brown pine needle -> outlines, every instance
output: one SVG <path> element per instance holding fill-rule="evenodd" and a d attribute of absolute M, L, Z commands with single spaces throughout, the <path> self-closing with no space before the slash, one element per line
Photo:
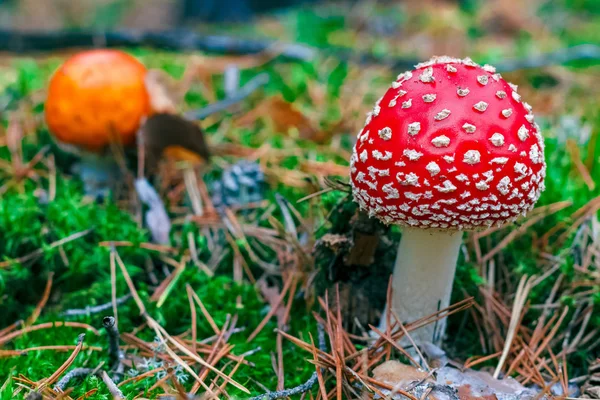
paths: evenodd
<path fill-rule="evenodd" d="M 78 343 L 76 347 L 72 353 L 66 361 L 48 378 L 44 380 L 40 387 L 38 387 L 38 392 L 42 392 L 43 390 L 51 385 L 58 380 L 58 379 L 71 365 L 81 350 L 83 346 L 83 342 L 84 340 L 85 334 L 80 334 L 78 338 Z"/>
<path fill-rule="evenodd" d="M 49 272 L 48 277 L 44 291 L 41 299 L 32 313 L 32 314 L 28 319 L 26 323 L 27 326 L 32 325 L 36 322 L 42 310 L 47 302 L 49 298 L 52 286 L 54 272 Z"/>
<path fill-rule="evenodd" d="M 194 353 L 197 353 L 197 319 L 196 310 L 193 299 L 192 295 L 193 291 L 190 285 L 186 283 L 186 290 L 190 307 L 191 317 L 192 342 L 192 349 Z"/>
<path fill-rule="evenodd" d="M 209 324 L 213 330 L 214 333 L 218 336 L 221 332 L 214 320 L 202 302 L 197 294 L 192 289 L 191 292 L 193 298 L 196 303 L 200 308 L 202 313 Z"/>
<path fill-rule="evenodd" d="M 34 325 L 23 328 L 17 331 L 14 331 L 0 338 L 0 346 L 24 334 L 40 330 L 47 329 L 51 329 L 59 327 L 63 327 L 78 328 L 85 329 L 91 331 L 96 335 L 99 335 L 99 332 L 93 327 L 87 324 L 83 323 L 74 322 L 54 321 L 56 322 L 51 322 Z"/>
<path fill-rule="evenodd" d="M 272 305 L 269 311 L 253 332 L 250 334 L 246 342 L 249 343 L 261 332 L 264 327 L 277 311 L 289 289 L 296 279 L 295 273 L 294 275 L 293 272 L 285 282 L 281 292 L 279 296 L 276 300 Z"/>

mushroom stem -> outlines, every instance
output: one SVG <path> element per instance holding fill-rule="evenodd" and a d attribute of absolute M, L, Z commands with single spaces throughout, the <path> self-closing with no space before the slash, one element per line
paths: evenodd
<path fill-rule="evenodd" d="M 119 178 L 120 174 L 119 166 L 112 157 L 86 152 L 82 152 L 80 161 L 76 166 L 75 172 L 76 172 L 84 184 L 84 188 L 85 194 L 95 198 L 105 196 L 114 185 Z"/>
<path fill-rule="evenodd" d="M 449 306 L 458 255 L 462 241 L 462 232 L 449 232 L 411 228 L 404 228 L 395 263 L 392 283 L 393 291 L 392 303 L 393 309 L 403 322 L 411 322 L 430 315 Z M 430 342 L 438 345 L 444 337 L 446 318 L 430 324 L 411 332 L 411 338 L 417 342 Z M 384 314 L 380 326 L 385 327 L 386 319 Z"/>

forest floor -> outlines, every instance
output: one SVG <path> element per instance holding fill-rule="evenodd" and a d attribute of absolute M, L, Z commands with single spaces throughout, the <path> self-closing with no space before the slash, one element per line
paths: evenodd
<path fill-rule="evenodd" d="M 48 78 L 71 51 L 26 55 L 3 54 L 0 60 L 0 108 L 3 123 L 0 142 L 0 399 L 25 398 L 34 389 L 48 398 L 112 398 L 116 392 L 104 374 L 87 371 L 64 385 L 66 396 L 50 389 L 74 367 L 108 372 L 126 398 L 148 398 L 192 392 L 244 398 L 293 387 L 312 396 L 353 397 L 352 390 L 377 392 L 380 387 L 370 376 L 383 357 L 407 361 L 389 341 L 368 342 L 362 332 L 375 322 L 387 289 L 387 277 L 401 231 L 395 227 L 379 232 L 386 257 L 369 267 L 373 300 L 355 316 L 348 307 L 354 284 L 330 273 L 340 260 L 334 237 L 350 247 L 357 209 L 347 191 L 349 160 L 354 139 L 371 107 L 410 60 L 425 60 L 434 55 L 469 56 L 478 63 L 502 66 L 502 76 L 519 86 L 519 93 L 532 105 L 546 141 L 547 187 L 534 211 L 512 226 L 466 235 L 452 295 L 460 310 L 451 315 L 443 348 L 454 365 L 507 374 L 526 386 L 588 382 L 600 350 L 599 183 L 600 175 L 600 68 L 598 58 L 565 62 L 557 56 L 534 58 L 581 44 L 600 45 L 600 14 L 593 0 L 548 2 L 519 0 L 513 2 L 493 1 L 481 8 L 474 2 L 424 1 L 392 7 L 362 1 L 353 6 L 324 6 L 310 10 L 293 10 L 246 25 L 211 27 L 217 33 L 303 44 L 318 49 L 310 60 L 289 59 L 265 52 L 259 55 L 225 55 L 129 48 L 149 69 L 162 70 L 176 80 L 180 111 L 201 110 L 225 97 L 228 84 L 223 74 L 234 65 L 240 70 L 240 87 L 265 73 L 269 81 L 228 110 L 213 113 L 200 121 L 212 156 L 209 164 L 192 170 L 197 182 L 186 181 L 186 166 L 163 164 L 156 177 L 149 177 L 167 208 L 172 225 L 168 245 L 154 243 L 144 221 L 145 209 L 134 192 L 135 160 L 125 159 L 127 172 L 119 191 L 99 202 L 84 195 L 83 184 L 72 168 L 78 158 L 61 150 L 51 138 L 42 116 Z M 243 160 L 260 167 L 265 179 L 255 191 L 226 192 L 223 181 L 240 179 L 230 168 Z M 510 332 L 515 334 L 503 365 L 497 366 Z M 380 61 L 367 63 L 348 55 L 361 53 Z M 246 164 L 248 179 L 260 181 L 260 176 Z M 109 316 L 118 320 L 119 337 L 114 334 Z M 515 307 L 520 296 L 525 296 L 523 307 Z M 521 60 L 540 61 L 534 68 Z M 364 365 L 355 360 L 367 353 Z M 509 326 L 514 313 L 519 324 Z"/>

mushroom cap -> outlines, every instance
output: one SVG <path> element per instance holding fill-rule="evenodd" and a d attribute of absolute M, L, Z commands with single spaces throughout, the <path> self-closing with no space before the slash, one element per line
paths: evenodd
<path fill-rule="evenodd" d="M 56 70 L 50 80 L 45 108 L 45 118 L 51 132 L 60 143 L 97 152 L 106 147 L 115 137 L 124 145 L 130 145 L 135 142 L 135 135 L 143 117 L 150 113 L 150 102 L 144 81 L 147 70 L 137 59 L 121 51 L 108 49 L 79 52 L 70 58 Z"/>
<path fill-rule="evenodd" d="M 435 57 L 427 62 L 417 65 L 415 70 L 401 74 L 367 116 L 366 125 L 359 133 L 352 155 L 350 175 L 354 198 L 361 208 L 387 224 L 446 230 L 475 230 L 511 222 L 531 210 L 544 189 L 545 165 L 543 140 L 529 105 L 523 102 L 517 92 L 517 87 L 507 82 L 490 65 L 480 66 L 468 58 L 463 60 L 446 57 Z"/>

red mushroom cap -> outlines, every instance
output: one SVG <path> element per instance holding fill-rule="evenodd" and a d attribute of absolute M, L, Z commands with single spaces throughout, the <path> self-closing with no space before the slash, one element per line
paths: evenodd
<path fill-rule="evenodd" d="M 387 224 L 455 230 L 479 229 L 512 221 L 531 210 L 544 189 L 545 165 L 543 140 L 528 104 L 521 101 L 516 86 L 506 82 L 490 65 L 480 66 L 469 59 L 460 60 L 448 57 L 435 57 L 429 61 L 418 65 L 414 71 L 402 73 L 368 115 L 365 127 L 359 132 L 351 160 L 351 180 L 354 198 L 363 210 Z"/>

